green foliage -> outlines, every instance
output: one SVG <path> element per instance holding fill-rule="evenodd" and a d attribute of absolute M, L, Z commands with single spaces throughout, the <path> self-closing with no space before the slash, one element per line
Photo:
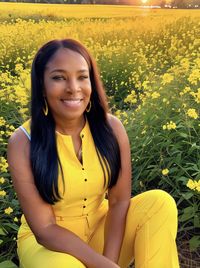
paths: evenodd
<path fill-rule="evenodd" d="M 21 212 L 17 198 L 14 190 L 12 184 L 10 174 L 8 173 L 8 169 L 6 159 L 6 155 L 8 138 L 16 127 L 17 127 L 22 119 L 15 105 L 7 100 L 0 99 L 0 115 L 1 113 L 0 122 L 0 137 L 1 141 L 0 150 L 1 154 L 0 161 L 0 249 L 0 267 L 12 268 L 17 267 L 10 261 L 1 262 L 7 260 L 16 259 L 16 237 L 19 226 L 20 220 Z"/>
<path fill-rule="evenodd" d="M 0 268 L 17 268 L 17 266 L 11 261 L 5 261 L 1 263 L 0 264 Z"/>
<path fill-rule="evenodd" d="M 200 127 L 199 120 L 188 115 L 188 111 L 191 107 L 200 113 L 199 104 L 191 99 L 191 91 L 188 86 L 189 93 L 184 93 L 180 90 L 184 81 L 182 76 L 182 81 L 178 81 L 176 76 L 176 81 L 172 82 L 165 87 L 160 86 L 158 91 L 159 93 L 155 99 L 150 95 L 144 99 L 139 109 L 136 109 L 127 127 L 131 143 L 133 171 L 133 194 L 155 188 L 161 188 L 172 194 L 177 203 L 179 212 L 179 232 L 186 232 L 191 235 L 190 245 L 193 250 L 200 246 L 199 235 L 193 237 L 193 233 L 200 228 L 200 187 L 192 189 L 188 184 L 189 179 L 196 181 L 196 185 L 200 186 L 200 143 L 199 139 L 200 131 Z M 179 82 L 179 88 L 176 88 L 176 82 Z"/>

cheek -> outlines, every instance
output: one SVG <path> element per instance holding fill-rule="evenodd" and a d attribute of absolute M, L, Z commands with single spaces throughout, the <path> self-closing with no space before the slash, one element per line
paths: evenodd
<path fill-rule="evenodd" d="M 91 97 L 92 90 L 91 89 L 87 91 L 87 95 L 86 93 L 88 99 L 92 98 Z"/>
<path fill-rule="evenodd" d="M 92 91 L 91 83 L 89 81 L 87 84 L 87 89 L 86 93 L 90 98 Z"/>
<path fill-rule="evenodd" d="M 46 82 L 48 83 L 45 83 L 45 87 L 44 91 L 47 97 L 48 99 L 48 97 L 50 98 L 58 95 L 60 92 L 61 91 L 59 85 L 55 83 L 50 82 Z"/>

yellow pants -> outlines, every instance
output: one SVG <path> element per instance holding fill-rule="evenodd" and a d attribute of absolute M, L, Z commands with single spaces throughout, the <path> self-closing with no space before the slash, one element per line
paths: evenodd
<path fill-rule="evenodd" d="M 161 190 L 149 190 L 132 198 L 127 215 L 125 232 L 119 261 L 119 266 L 122 268 L 127 268 L 131 261 L 134 259 L 136 268 L 178 268 L 179 266 L 176 244 L 175 240 L 177 231 L 177 209 L 174 199 L 167 193 Z M 51 251 L 38 244 L 33 235 L 19 243 L 18 253 L 20 260 L 20 268 L 86 268 L 86 266 L 74 257 L 68 254 Z M 106 210 L 105 212 L 105 216 L 91 238 L 88 244 L 99 253 L 102 253 L 103 249 L 104 227 L 106 216 Z"/>

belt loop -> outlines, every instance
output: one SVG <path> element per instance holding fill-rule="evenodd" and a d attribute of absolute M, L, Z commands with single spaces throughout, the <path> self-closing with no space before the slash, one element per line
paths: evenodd
<path fill-rule="evenodd" d="M 56 215 L 55 218 L 56 216 L 56 220 L 61 221 L 63 221 L 63 217 L 61 216 Z"/>
<path fill-rule="evenodd" d="M 88 219 L 88 217 L 86 217 L 85 220 L 85 234 L 87 237 L 88 238 L 90 234 L 90 227 Z"/>

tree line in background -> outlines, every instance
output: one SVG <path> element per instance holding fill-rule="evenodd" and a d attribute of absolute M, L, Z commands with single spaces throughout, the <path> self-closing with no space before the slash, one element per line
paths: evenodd
<path fill-rule="evenodd" d="M 20 2 L 39 3 L 52 3 L 71 4 L 113 4 L 113 5 L 117 4 L 134 5 L 139 6 L 141 5 L 156 6 L 172 8 L 176 7 L 179 8 L 200 8 L 200 0 L 149 0 L 144 4 L 142 0 L 0 0 L 0 2 Z"/>

